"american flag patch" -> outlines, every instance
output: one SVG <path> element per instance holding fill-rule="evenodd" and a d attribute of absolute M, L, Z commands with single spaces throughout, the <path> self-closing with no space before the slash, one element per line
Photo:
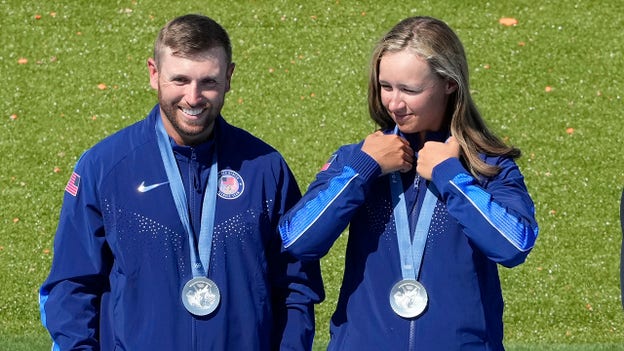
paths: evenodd
<path fill-rule="evenodd" d="M 336 157 L 336 154 L 333 154 L 326 163 L 321 167 L 321 171 L 324 171 L 328 169 L 331 164 L 332 164 Z"/>
<path fill-rule="evenodd" d="M 77 194 L 79 189 L 80 177 L 76 172 L 73 172 L 69 180 L 65 189 L 68 193 L 75 197 Z"/>

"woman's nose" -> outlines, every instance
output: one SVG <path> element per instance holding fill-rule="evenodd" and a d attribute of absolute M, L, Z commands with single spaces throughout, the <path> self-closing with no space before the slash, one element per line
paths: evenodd
<path fill-rule="evenodd" d="M 402 95 L 399 90 L 392 92 L 389 97 L 387 109 L 391 111 L 395 111 L 401 109 L 405 106 Z"/>

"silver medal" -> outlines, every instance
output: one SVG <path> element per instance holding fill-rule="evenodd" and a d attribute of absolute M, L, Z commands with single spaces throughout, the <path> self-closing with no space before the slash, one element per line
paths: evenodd
<path fill-rule="evenodd" d="M 405 279 L 398 282 L 392 287 L 389 298 L 391 307 L 395 313 L 404 318 L 413 318 L 419 316 L 426 309 L 428 301 L 428 296 L 425 287 L 418 281 L 411 279 Z"/>
<path fill-rule="evenodd" d="M 216 284 L 210 279 L 203 277 L 196 277 L 186 283 L 182 291 L 182 301 L 186 309 L 191 313 L 198 316 L 205 316 L 215 311 L 219 304 L 220 300 L 220 293 Z"/>

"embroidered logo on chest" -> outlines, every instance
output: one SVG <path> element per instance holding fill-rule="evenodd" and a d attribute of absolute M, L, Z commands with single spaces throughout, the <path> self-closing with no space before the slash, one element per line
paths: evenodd
<path fill-rule="evenodd" d="M 219 171 L 218 182 L 218 191 L 217 193 L 219 197 L 230 200 L 238 198 L 242 194 L 244 190 L 244 182 L 241 176 L 236 172 L 232 170 L 227 169 Z"/>

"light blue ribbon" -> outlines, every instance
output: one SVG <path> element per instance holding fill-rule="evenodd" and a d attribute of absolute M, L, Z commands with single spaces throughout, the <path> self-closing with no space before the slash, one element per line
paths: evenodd
<path fill-rule="evenodd" d="M 421 207 L 413 238 L 414 240 L 410 239 L 410 234 L 407 207 L 400 173 L 398 171 L 391 174 L 391 184 L 390 184 L 393 201 L 395 223 L 401 263 L 401 270 L 403 279 L 418 279 L 428 233 L 432 217 L 436 206 L 437 200 L 436 196 L 428 188 Z M 395 127 L 394 134 L 399 134 L 398 127 Z"/>
<path fill-rule="evenodd" d="M 200 244 L 196 245 L 193 230 L 190 223 L 187 199 L 180 173 L 175 158 L 168 135 L 165 130 L 161 118 L 158 118 L 156 128 L 158 144 L 165 169 L 178 214 L 188 236 L 190 247 L 190 252 L 193 277 L 206 277 L 209 267 L 212 245 L 212 240 L 214 229 L 214 223 L 216 203 L 218 165 L 217 161 L 216 142 L 212 159 L 207 187 L 203 198 L 200 234 L 198 240 Z"/>

